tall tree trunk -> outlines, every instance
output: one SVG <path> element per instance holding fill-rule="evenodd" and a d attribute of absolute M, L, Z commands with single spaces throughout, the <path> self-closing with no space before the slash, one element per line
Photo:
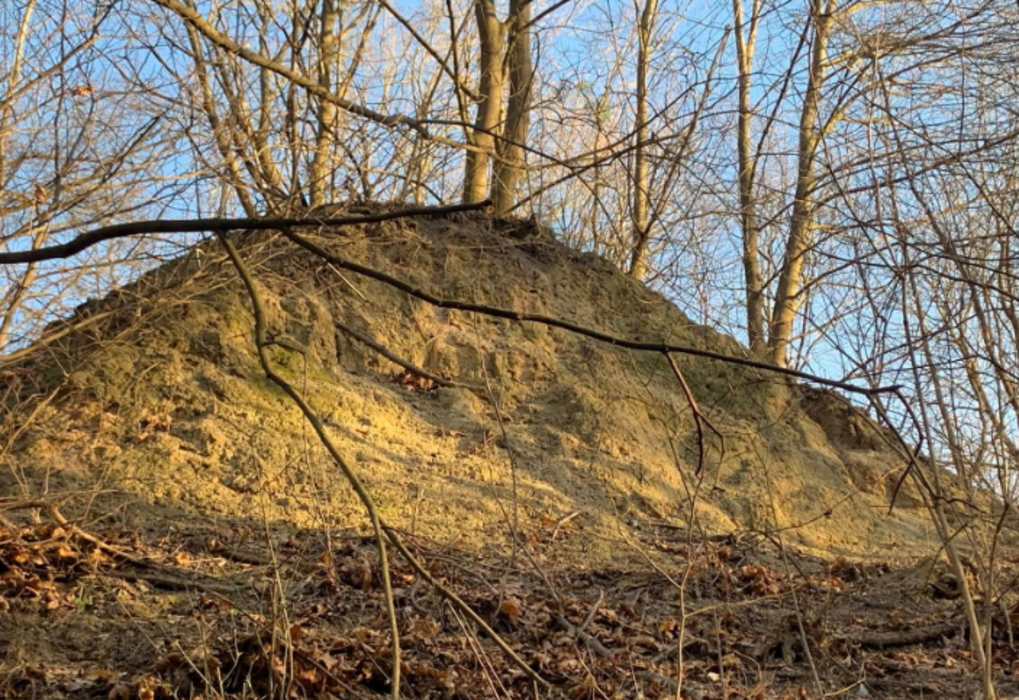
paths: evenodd
<path fill-rule="evenodd" d="M 274 154 L 270 134 L 274 133 L 273 118 L 273 101 L 278 91 L 274 85 L 274 73 L 264 66 L 259 72 L 259 84 L 258 95 L 259 101 L 258 122 L 253 134 L 256 160 L 262 172 L 262 177 L 266 185 L 266 199 L 270 211 L 279 211 L 285 204 L 285 185 Z M 273 17 L 271 9 L 264 0 L 258 2 L 257 11 L 261 26 L 259 37 L 261 55 L 269 55 L 270 51 L 267 37 L 271 36 Z"/>
<path fill-rule="evenodd" d="M 517 189 L 524 170 L 524 151 L 522 147 L 528 137 L 533 77 L 530 36 L 531 0 L 511 0 L 508 21 L 509 42 L 507 50 L 509 76 L 509 91 L 504 138 L 499 147 L 500 159 L 495 166 L 495 176 L 492 196 L 496 215 L 506 215 L 516 202 Z"/>
<path fill-rule="evenodd" d="M 650 55 L 650 45 L 658 4 L 657 0 L 647 0 L 639 17 L 636 98 L 636 144 L 634 166 L 632 212 L 632 232 L 633 240 L 629 273 L 635 279 L 643 279 L 646 273 L 650 230 L 650 217 L 649 168 L 647 163 L 648 115 L 648 67 Z"/>
<path fill-rule="evenodd" d="M 330 156 L 336 136 L 337 110 L 336 105 L 329 100 L 318 98 L 316 143 L 309 176 L 310 206 L 316 207 L 326 203 L 330 174 Z M 322 0 L 319 50 L 318 59 L 318 82 L 324 88 L 332 92 L 334 88 L 332 70 L 336 64 L 339 51 L 339 26 L 340 12 L 337 0 Z"/>
<path fill-rule="evenodd" d="M 813 200 L 816 183 L 815 163 L 816 153 L 820 140 L 820 133 L 817 123 L 819 113 L 820 95 L 824 80 L 827 57 L 827 45 L 832 19 L 836 10 L 837 0 L 812 0 L 811 19 L 814 26 L 813 44 L 806 91 L 800 117 L 797 175 L 793 207 L 783 263 L 778 282 L 768 342 L 772 362 L 778 366 L 785 367 L 788 361 L 788 350 L 796 314 L 802 301 L 801 294 L 803 270 L 810 243 L 813 218 Z"/>
<path fill-rule="evenodd" d="M 469 139 L 470 143 L 476 150 L 468 151 L 466 156 L 463 201 L 469 203 L 482 201 L 489 196 L 489 168 L 500 120 L 504 78 L 503 56 L 504 26 L 498 18 L 494 0 L 475 0 L 475 12 L 479 33 L 481 78 L 475 125 Z"/>
<path fill-rule="evenodd" d="M 738 95 L 739 103 L 737 140 L 738 162 L 738 179 L 740 203 L 740 218 L 743 246 L 743 261 L 746 290 L 746 324 L 749 346 L 752 352 L 761 351 L 765 345 L 765 309 L 759 257 L 759 241 L 760 233 L 756 210 L 755 187 L 756 164 L 752 141 L 751 75 L 758 23 L 762 0 L 753 0 L 749 28 L 745 35 L 742 0 L 733 0 L 738 76 Z"/>

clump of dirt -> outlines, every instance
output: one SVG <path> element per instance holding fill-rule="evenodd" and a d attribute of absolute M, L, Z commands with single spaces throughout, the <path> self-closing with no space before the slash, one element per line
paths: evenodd
<path fill-rule="evenodd" d="M 917 498 L 900 498 L 898 510 L 886 514 L 891 485 L 904 466 L 854 409 L 759 370 L 692 356 L 673 355 L 702 411 L 724 440 L 709 432 L 702 445 L 684 392 L 664 355 L 630 351 L 560 329 L 429 305 L 394 287 L 327 263 L 275 233 L 240 233 L 236 238 L 267 308 L 272 360 L 281 374 L 303 393 L 349 461 L 362 476 L 390 524 L 439 540 L 457 539 L 460 546 L 505 545 L 524 523 L 569 520 L 581 534 L 563 544 L 563 559 L 594 565 L 628 556 L 628 533 L 656 523 L 691 525 L 691 502 L 697 526 L 710 533 L 751 530 L 777 534 L 804 547 L 845 554 L 924 550 L 931 542 Z M 291 400 L 265 378 L 253 350 L 251 302 L 214 240 L 103 300 L 89 302 L 50 332 L 57 337 L 2 374 L 10 445 L 0 488 L 29 497 L 87 492 L 78 505 L 133 523 L 166 520 L 242 521 L 289 527 L 364 527 L 364 511 Z M 532 222 L 498 220 L 483 214 L 462 214 L 298 231 L 336 256 L 385 273 L 432 295 L 561 319 L 619 337 L 675 344 L 743 357 L 748 351 L 733 339 L 691 322 L 676 306 L 593 255 L 569 250 Z M 402 367 L 362 341 L 368 338 L 408 365 Z"/>

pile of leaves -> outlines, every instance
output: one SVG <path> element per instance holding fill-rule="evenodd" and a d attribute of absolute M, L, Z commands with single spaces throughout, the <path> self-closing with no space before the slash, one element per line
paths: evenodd
<path fill-rule="evenodd" d="M 103 567 L 109 567 L 113 562 L 99 547 L 89 543 L 83 543 L 69 530 L 52 522 L 31 526 L 20 526 L 9 524 L 0 528 L 0 609 L 9 609 L 13 603 L 36 606 L 51 610 L 59 608 L 74 608 L 76 600 L 73 589 L 68 584 Z"/>

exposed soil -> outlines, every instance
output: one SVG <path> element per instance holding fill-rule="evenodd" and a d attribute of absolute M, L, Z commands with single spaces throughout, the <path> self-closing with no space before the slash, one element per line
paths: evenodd
<path fill-rule="evenodd" d="M 689 697 L 801 697 L 836 692 L 879 697 L 960 696 L 976 687 L 953 585 L 942 570 L 920 495 L 907 480 L 887 512 L 904 465 L 866 414 L 832 393 L 801 387 L 750 368 L 675 355 L 699 407 L 722 436 L 700 441 L 685 394 L 661 353 L 637 354 L 557 329 L 432 307 L 388 286 L 326 264 L 274 234 L 245 234 L 238 239 L 268 308 L 274 365 L 303 393 L 374 495 L 387 522 L 411 534 L 433 571 L 493 622 L 532 667 L 570 697 L 675 697 L 678 656 L 668 650 L 683 638 L 683 691 Z M 253 353 L 251 304 L 216 244 L 207 243 L 49 329 L 56 338 L 0 369 L 3 404 L 1 583 L 0 655 L 8 697 L 370 697 L 388 686 L 386 622 L 363 508 L 291 401 L 264 377 Z M 562 318 L 611 334 L 747 356 L 737 341 L 690 322 L 676 307 L 593 256 L 566 250 L 535 224 L 465 215 L 302 232 L 332 252 L 443 296 Z M 530 683 L 496 648 L 439 601 L 397 556 L 394 561 L 406 656 L 407 697 L 533 697 Z M 101 550 L 70 524 L 53 525 L 57 512 L 116 549 Z M 1006 688 L 1013 661 L 1009 639 L 998 647 Z M 1009 636 L 1012 615 L 1004 600 L 997 629 Z M 365 337 L 419 372 L 395 363 L 364 342 Z"/>

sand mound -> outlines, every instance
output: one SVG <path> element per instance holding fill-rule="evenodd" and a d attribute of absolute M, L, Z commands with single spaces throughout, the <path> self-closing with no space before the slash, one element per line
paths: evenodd
<path fill-rule="evenodd" d="M 324 263 L 275 234 L 244 234 L 238 238 L 267 305 L 277 367 L 308 397 L 393 524 L 441 539 L 460 538 L 460 544 L 505 543 L 508 529 L 537 532 L 576 512 L 563 545 L 593 556 L 617 557 L 624 532 L 657 521 L 689 526 L 690 497 L 697 485 L 698 441 L 689 406 L 665 358 L 623 350 L 560 330 L 435 308 L 387 286 Z M 260 371 L 253 350 L 250 305 L 241 285 L 213 241 L 103 300 L 86 304 L 52 332 L 78 327 L 0 374 L 8 414 L 4 422 L 11 443 L 1 481 L 5 495 L 88 492 L 87 507 L 126 518 L 159 519 L 160 514 L 300 526 L 362 526 L 364 513 L 297 410 Z M 828 392 L 808 391 L 756 370 L 688 357 L 676 357 L 702 409 L 726 439 L 710 438 L 697 507 L 699 525 L 714 532 L 748 529 L 773 532 L 806 547 L 852 554 L 924 547 L 928 538 L 915 494 L 906 492 L 893 516 L 886 515 L 887 500 L 901 467 L 858 411 Z M 441 295 L 555 316 L 621 336 L 683 344 L 743 357 L 747 351 L 732 339 L 690 322 L 676 307 L 596 257 L 569 251 L 532 223 L 459 215 L 302 232 L 333 252 Z M 347 332 L 368 337 L 429 372 L 482 388 L 439 387 L 413 377 Z"/>

